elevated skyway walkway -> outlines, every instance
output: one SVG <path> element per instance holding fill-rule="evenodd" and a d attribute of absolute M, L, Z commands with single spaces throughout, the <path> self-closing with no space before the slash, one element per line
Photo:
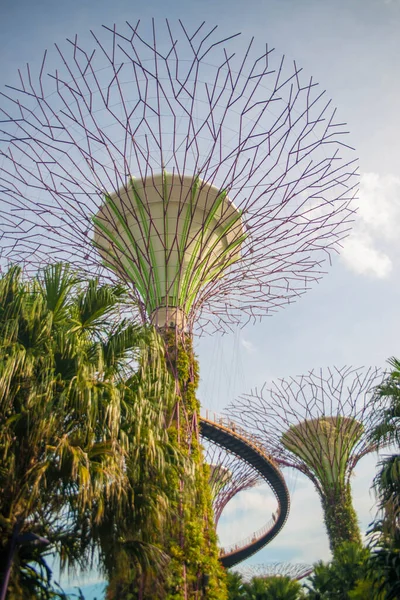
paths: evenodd
<path fill-rule="evenodd" d="M 290 506 L 290 496 L 285 480 L 277 463 L 272 456 L 268 455 L 255 436 L 248 433 L 234 422 L 228 418 L 206 410 L 200 421 L 200 435 L 210 441 L 233 453 L 242 460 L 246 461 L 262 478 L 271 488 L 278 502 L 278 509 L 271 518 L 263 527 L 246 538 L 227 547 L 221 548 L 220 560 L 225 568 L 231 567 L 245 560 L 262 548 L 275 538 L 286 522 Z"/>

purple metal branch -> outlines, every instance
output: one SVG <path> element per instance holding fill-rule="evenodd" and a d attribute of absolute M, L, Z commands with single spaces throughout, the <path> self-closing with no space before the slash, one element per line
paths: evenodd
<path fill-rule="evenodd" d="M 289 563 L 277 562 L 275 563 L 268 563 L 252 565 L 246 565 L 236 568 L 235 571 L 242 575 L 244 581 L 249 582 L 254 577 L 265 578 L 278 576 L 289 577 L 290 579 L 298 581 L 308 576 L 312 573 L 313 569 L 310 565 L 301 563 Z"/>
<path fill-rule="evenodd" d="M 213 497 L 212 499 L 214 512 L 216 526 L 217 525 L 221 515 L 226 506 L 231 499 L 240 492 L 253 487 L 264 482 L 253 468 L 246 462 L 240 459 L 235 455 L 215 444 L 205 440 L 203 441 L 204 455 L 204 461 L 210 466 L 210 484 Z"/>

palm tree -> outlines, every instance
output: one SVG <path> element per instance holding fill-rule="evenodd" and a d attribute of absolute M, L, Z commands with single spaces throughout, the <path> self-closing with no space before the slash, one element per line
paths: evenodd
<path fill-rule="evenodd" d="M 9 599 L 51 598 L 60 593 L 49 590 L 51 574 L 45 559 L 46 552 L 58 550 L 62 566 L 77 563 L 84 567 L 93 549 L 93 531 L 107 520 L 111 507 L 117 516 L 132 495 L 129 463 L 142 451 L 157 474 L 163 473 L 165 451 L 160 408 L 149 426 L 150 414 L 144 404 L 154 403 L 146 397 L 146 388 L 131 385 L 133 367 L 145 353 L 144 348 L 158 344 L 153 334 L 121 317 L 129 297 L 120 285 L 102 285 L 95 279 L 84 284 L 67 266 L 54 265 L 48 267 L 32 281 L 24 280 L 19 268 L 13 267 L 0 280 L 0 563 L 3 569 L 4 593 L 9 575 Z M 44 537 L 50 542 L 46 550 L 35 542 Z M 158 514 L 160 503 L 157 495 L 152 515 Z M 136 525 L 141 521 L 135 496 Z M 151 540 L 143 539 L 150 549 Z M 158 364 L 152 360 L 152 370 Z"/>
<path fill-rule="evenodd" d="M 175 384 L 165 365 L 164 345 L 155 330 L 151 330 L 141 345 L 140 358 L 138 367 L 125 383 L 126 388 L 121 413 L 120 439 L 128 443 L 125 466 L 129 486 L 117 505 L 108 502 L 105 511 L 105 517 L 99 527 L 94 528 L 93 535 L 98 543 L 109 584 L 106 598 L 161 598 L 165 587 L 166 569 L 169 559 L 165 552 L 165 536 L 171 517 L 171 504 L 179 502 L 179 488 L 176 484 L 187 465 L 169 439 L 167 426 L 175 404 Z M 185 473 L 190 482 L 191 473 Z"/>
<path fill-rule="evenodd" d="M 246 596 L 243 588 L 244 584 L 243 578 L 241 574 L 234 571 L 227 571 L 227 580 L 228 600 L 245 600 Z"/>
<path fill-rule="evenodd" d="M 389 399 L 389 405 L 382 410 L 380 423 L 372 433 L 372 440 L 376 442 L 379 448 L 385 445 L 393 445 L 400 450 L 400 361 L 393 357 L 388 362 L 392 366 L 392 370 L 385 382 L 379 388 L 378 393 L 380 397 Z M 380 464 L 381 468 L 374 483 L 378 496 L 380 508 L 385 512 L 385 520 L 389 522 L 389 528 L 393 532 L 400 527 L 400 454 L 394 454 L 385 458 Z"/>
<path fill-rule="evenodd" d="M 324 599 L 329 600 L 351 598 L 350 594 L 359 586 L 360 582 L 364 582 L 366 575 L 366 566 L 369 555 L 369 550 L 360 546 L 357 542 L 343 542 L 335 553 L 331 563 L 324 563 L 320 561 L 314 565 L 313 573 L 310 577 L 310 583 L 306 585 L 309 592 L 308 598 L 316 600 Z M 365 596 L 365 600 L 369 597 Z M 379 596 L 375 598 L 378 600 Z"/>
<path fill-rule="evenodd" d="M 380 462 L 380 470 L 374 480 L 374 487 L 377 495 L 380 514 L 373 524 L 371 530 L 371 557 L 369 563 L 369 576 L 379 591 L 389 600 L 400 597 L 400 453 L 400 361 L 392 357 L 389 361 L 392 370 L 386 380 L 378 389 L 378 397 L 388 400 L 389 404 L 382 410 L 380 422 L 372 434 L 372 440 L 380 447 L 393 444 L 398 451 L 386 457 Z"/>

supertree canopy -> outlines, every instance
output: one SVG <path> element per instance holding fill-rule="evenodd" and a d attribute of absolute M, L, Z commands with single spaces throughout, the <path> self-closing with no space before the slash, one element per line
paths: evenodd
<path fill-rule="evenodd" d="M 240 249 L 245 236 L 241 221 L 241 214 L 224 192 L 191 177 L 178 178 L 164 172 L 160 175 L 149 176 L 138 184 L 130 178 L 128 191 L 125 187 L 112 197 L 108 196 L 104 205 L 93 219 L 95 226 L 94 244 L 106 265 L 123 279 L 128 277 L 130 283 L 136 286 L 151 321 L 159 327 L 175 325 L 181 330 L 187 328 L 187 319 L 202 289 L 207 283 L 220 278 L 226 269 L 240 259 Z"/>
<path fill-rule="evenodd" d="M 265 578 L 277 576 L 288 577 L 294 580 L 300 580 L 306 577 L 312 573 L 312 566 L 302 563 L 290 563 L 277 562 L 271 563 L 245 565 L 235 568 L 236 572 L 240 573 L 245 581 L 249 581 L 254 577 L 258 577 Z"/>
<path fill-rule="evenodd" d="M 370 441 L 370 434 L 376 423 L 377 408 L 374 389 L 382 380 L 382 373 L 378 368 L 360 369 L 344 367 L 310 372 L 300 377 L 280 380 L 244 396 L 234 402 L 231 412 L 249 428 L 256 431 L 267 448 L 281 464 L 297 469 L 311 479 L 320 496 L 331 547 L 333 551 L 344 541 L 361 541 L 357 518 L 352 503 L 350 484 L 350 477 L 358 461 L 365 455 L 376 448 Z"/>
<path fill-rule="evenodd" d="M 267 46 L 257 52 L 254 41 L 244 48 L 237 35 L 222 38 L 203 24 L 194 31 L 167 22 L 159 27 L 127 24 L 121 29 L 105 27 L 103 36 L 92 33 L 92 43 L 73 38 L 62 48 L 56 45 L 54 54 L 46 53 L 38 70 L 28 67 L 20 72 L 20 84 L 2 93 L 2 164 L 0 174 L 3 255 L 34 266 L 49 261 L 70 261 L 87 271 L 126 280 L 141 308 L 142 317 L 163 325 L 166 318 L 188 328 L 206 326 L 210 321 L 221 330 L 238 321 L 270 313 L 296 299 L 322 272 L 322 262 L 339 247 L 351 221 L 356 166 L 345 144 L 345 128 L 337 119 L 331 103 L 313 80 L 305 78 L 295 63 L 288 64 Z"/>
<path fill-rule="evenodd" d="M 215 520 L 216 526 L 224 509 L 230 500 L 240 492 L 251 488 L 264 482 L 257 472 L 246 462 L 240 459 L 234 454 L 211 442 L 204 442 L 204 460 L 209 466 L 210 475 L 209 476 Z"/>
<path fill-rule="evenodd" d="M 199 405 L 195 393 L 199 375 L 190 340 L 193 330 L 221 330 L 266 315 L 298 298 L 323 272 L 323 262 L 338 250 L 352 220 L 356 165 L 345 140 L 346 131 L 327 98 L 311 78 L 305 78 L 296 63 L 288 63 L 267 46 L 257 49 L 253 40 L 244 47 L 238 35 L 220 37 L 204 24 L 190 30 L 181 24 L 153 23 L 108 27 L 81 42 L 76 36 L 45 54 L 41 66 L 19 71 L 19 83 L 2 93 L 0 188 L 1 242 L 3 260 L 18 261 L 33 270 L 47 262 L 67 261 L 93 276 L 123 280 L 131 290 L 135 316 L 158 327 L 164 337 L 168 367 L 176 379 L 177 406 L 165 425 L 174 431 L 173 439 L 196 461 L 194 498 L 187 497 L 176 510 L 175 529 L 167 549 L 171 556 L 169 590 L 183 585 L 184 598 L 201 592 L 207 580 L 209 598 L 219 597 L 216 537 L 205 506 L 211 506 L 198 449 Z"/>

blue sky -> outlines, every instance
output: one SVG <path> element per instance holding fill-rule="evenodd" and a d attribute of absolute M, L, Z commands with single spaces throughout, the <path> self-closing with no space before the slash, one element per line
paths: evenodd
<path fill-rule="evenodd" d="M 101 25 L 156 18 L 182 19 L 188 26 L 206 20 L 209 25 L 217 24 L 226 35 L 241 31 L 245 39 L 255 36 L 258 42 L 266 42 L 291 59 L 317 80 L 333 99 L 342 120 L 347 121 L 350 132 L 349 142 L 356 147 L 360 162 L 359 214 L 352 235 L 324 279 L 297 303 L 258 324 L 222 337 L 205 337 L 197 342 L 201 371 L 200 398 L 204 406 L 220 411 L 236 396 L 276 377 L 298 375 L 312 368 L 343 364 L 384 366 L 387 357 L 399 354 L 399 264 L 400 244 L 397 230 L 400 217 L 400 113 L 398 106 L 400 83 L 398 60 L 400 53 L 400 2 L 396 0 L 266 0 L 229 1 L 189 0 L 185 2 L 148 0 L 144 3 L 121 0 L 105 3 L 77 0 L 61 3 L 49 0 L 32 2 L 3 0 L 0 27 L 1 83 L 17 82 L 17 68 L 28 62 L 37 67 L 46 48 L 77 33 L 84 40 L 90 29 L 99 29 Z M 255 563 L 280 560 L 309 562 L 330 556 L 317 495 L 309 482 L 299 475 L 289 474 L 289 484 L 293 492 L 291 516 L 284 530 L 273 543 L 251 560 Z M 222 543 L 240 539 L 269 520 L 272 499 L 261 487 L 233 501 L 221 523 L 220 532 Z M 368 490 L 375 471 L 376 457 L 366 457 L 358 466 L 353 482 L 355 505 L 364 530 L 373 515 L 373 497 Z"/>

